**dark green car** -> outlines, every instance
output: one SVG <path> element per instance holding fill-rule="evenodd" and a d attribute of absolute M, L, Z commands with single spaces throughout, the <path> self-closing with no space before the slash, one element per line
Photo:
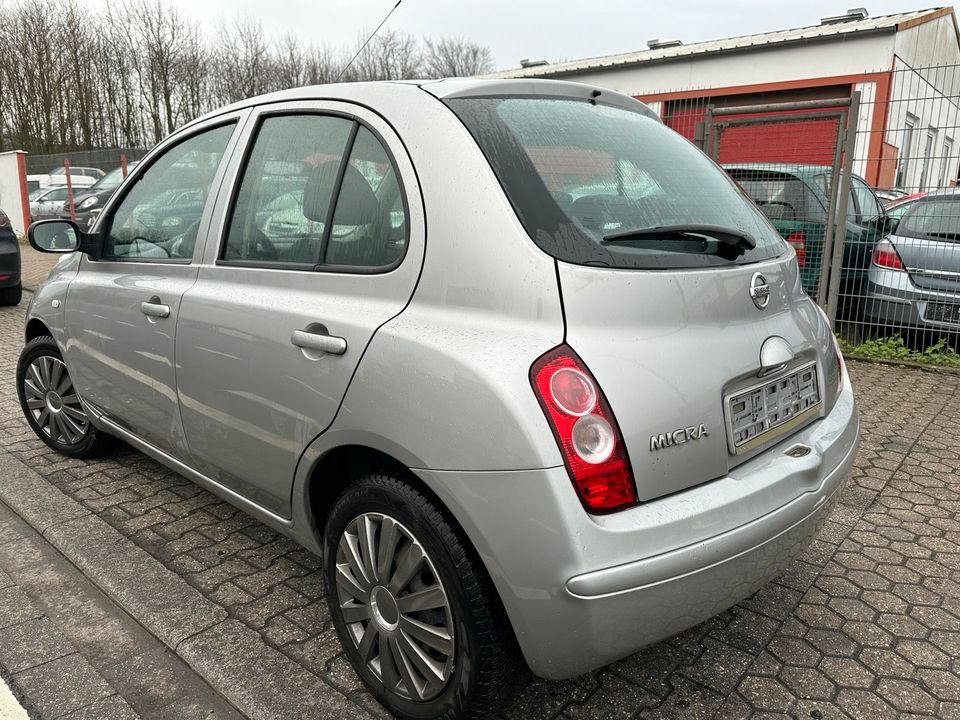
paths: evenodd
<path fill-rule="evenodd" d="M 823 165 L 757 163 L 725 165 L 724 169 L 742 186 L 778 231 L 796 250 L 804 289 L 811 295 L 816 295 L 820 279 L 822 254 L 828 213 L 832 167 Z M 887 219 L 882 205 L 863 179 L 855 175 L 851 179 L 844 243 L 841 295 L 849 298 L 861 296 L 874 244 L 886 233 Z"/>

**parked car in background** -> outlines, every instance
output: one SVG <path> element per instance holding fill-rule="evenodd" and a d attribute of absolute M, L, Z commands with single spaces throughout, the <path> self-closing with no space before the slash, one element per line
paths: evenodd
<path fill-rule="evenodd" d="M 917 192 L 919 193 L 906 194 L 895 200 L 885 203 L 885 210 L 889 217 L 893 219 L 899 219 L 913 201 L 924 196 L 927 192 Z"/>
<path fill-rule="evenodd" d="M 21 275 L 21 258 L 18 238 L 14 232 L 9 218 L 4 211 L 0 209 L 0 306 L 18 305 L 22 294 Z"/>
<path fill-rule="evenodd" d="M 36 190 L 29 195 L 29 203 L 31 220 L 38 220 L 61 216 L 68 196 L 68 191 L 66 187 L 55 187 Z"/>
<path fill-rule="evenodd" d="M 911 334 L 957 336 L 960 331 L 960 188 L 927 193 L 904 204 L 902 215 L 892 233 L 876 244 L 872 257 L 863 315 L 873 335 Z"/>
<path fill-rule="evenodd" d="M 89 229 L 107 201 L 121 184 L 124 177 L 122 168 L 118 167 L 103 176 L 92 186 L 88 189 L 75 194 L 74 199 L 75 219 L 80 227 Z M 138 161 L 132 161 L 127 164 L 128 173 L 136 167 Z M 69 218 L 69 208 L 65 207 L 60 217 Z"/>
<path fill-rule="evenodd" d="M 888 188 L 873 188 L 873 192 L 877 197 L 885 206 L 898 201 L 906 196 L 906 192 L 901 190 Z"/>
<path fill-rule="evenodd" d="M 822 255 L 829 203 L 832 168 L 826 165 L 772 164 L 726 164 L 725 169 L 750 196 L 779 232 L 796 251 L 804 289 L 811 294 L 816 294 L 820 280 Z M 852 176 L 845 228 L 841 293 L 848 298 L 860 297 L 866 277 L 874 244 L 888 230 L 888 222 L 883 207 L 872 190 L 861 177 Z"/>
<path fill-rule="evenodd" d="M 37 437 L 63 455 L 88 458 L 106 450 L 116 435 L 320 554 L 331 622 L 358 676 L 393 714 L 418 720 L 484 718 L 526 677 L 525 666 L 550 679 L 578 676 L 709 618 L 742 600 L 775 576 L 814 538 L 840 496 L 858 444 L 859 424 L 851 385 L 827 318 L 801 289 L 795 256 L 759 210 L 712 161 L 637 100 L 603 88 L 545 80 L 452 80 L 313 86 L 246 100 L 191 123 L 152 150 L 108 203 L 90 234 L 61 219 L 32 224 L 29 241 L 39 250 L 70 253 L 32 297 L 16 379 L 23 413 Z"/>
<path fill-rule="evenodd" d="M 73 189 L 91 187 L 105 174 L 101 169 L 89 167 L 71 167 L 70 172 L 71 185 Z M 67 186 L 66 167 L 59 167 L 46 174 L 31 174 L 27 176 L 28 187 L 35 182 L 37 188 L 46 188 L 60 186 Z"/>

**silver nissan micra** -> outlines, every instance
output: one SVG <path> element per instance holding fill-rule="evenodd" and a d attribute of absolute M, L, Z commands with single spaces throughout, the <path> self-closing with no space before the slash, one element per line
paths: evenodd
<path fill-rule="evenodd" d="M 811 540 L 834 505 L 854 457 L 860 431 L 851 387 L 826 318 L 802 290 L 795 254 L 722 170 L 640 102 L 608 90 L 567 82 L 449 80 L 311 87 L 255 98 L 194 121 L 157 146 L 114 194 L 89 233 L 61 219 L 33 224 L 29 235 L 35 249 L 67 254 L 32 298 L 17 379 L 25 419 L 44 442 L 66 456 L 92 458 L 118 437 L 324 557 L 327 598 L 336 630 L 356 671 L 387 709 L 404 718 L 481 718 L 517 687 L 527 668 L 545 678 L 565 678 L 594 669 L 704 620 L 747 597 L 778 572 Z"/>

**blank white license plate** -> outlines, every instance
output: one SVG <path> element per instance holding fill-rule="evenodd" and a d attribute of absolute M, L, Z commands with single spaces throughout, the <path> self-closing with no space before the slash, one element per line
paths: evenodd
<path fill-rule="evenodd" d="M 793 372 L 729 396 L 726 401 L 728 436 L 735 452 L 740 455 L 798 427 L 820 410 L 821 398 L 816 363 L 811 363 Z"/>

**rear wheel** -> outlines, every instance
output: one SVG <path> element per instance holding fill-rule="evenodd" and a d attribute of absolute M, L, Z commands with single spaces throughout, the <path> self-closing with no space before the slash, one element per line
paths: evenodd
<path fill-rule="evenodd" d="M 68 370 L 56 343 L 51 336 L 39 336 L 28 342 L 21 353 L 17 369 L 17 388 L 21 407 L 30 426 L 41 440 L 61 454 L 79 458 L 92 458 L 100 455 L 111 446 L 113 439 L 93 427 L 79 399 Z"/>
<path fill-rule="evenodd" d="M 18 283 L 16 286 L 2 289 L 0 289 L 0 306 L 12 306 L 17 305 L 21 302 L 22 296 L 22 284 Z"/>
<path fill-rule="evenodd" d="M 334 504 L 325 531 L 325 574 L 328 600 L 337 633 L 355 670 L 378 700 L 400 718 L 459 720 L 463 718 L 483 718 L 518 688 L 527 674 L 504 612 L 483 567 L 457 525 L 433 501 L 413 487 L 388 474 L 373 473 L 351 484 Z"/>

